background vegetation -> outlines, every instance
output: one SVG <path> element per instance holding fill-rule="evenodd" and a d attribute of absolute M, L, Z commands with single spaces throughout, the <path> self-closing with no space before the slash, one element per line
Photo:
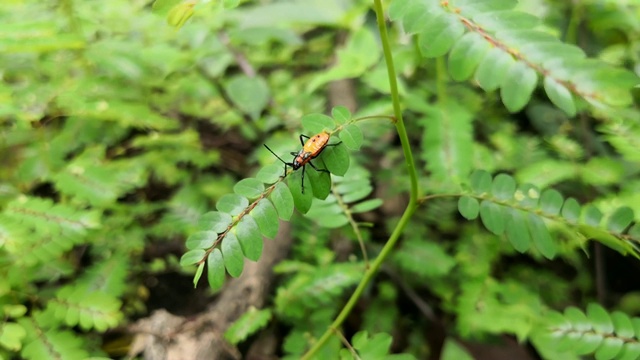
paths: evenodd
<path fill-rule="evenodd" d="M 287 258 L 271 269 L 275 275 L 261 309 L 252 308 L 222 332 L 239 356 L 255 353 L 259 340 L 268 334 L 276 343 L 264 357 L 281 358 L 446 359 L 483 358 L 640 358 L 640 267 L 638 245 L 640 238 L 640 113 L 637 107 L 640 2 L 633 0 L 427 1 L 423 0 L 156 1 L 11 0 L 0 3 L 0 339 L 0 358 L 71 359 L 141 356 L 130 336 L 140 335 L 134 324 L 160 308 L 181 316 L 198 316 L 230 286 L 227 274 L 236 278 L 268 249 L 293 239 Z M 310 135 L 330 129 L 332 145 L 314 162 L 332 175 L 306 169 L 304 194 L 301 190 L 301 170 L 282 178 L 282 165 L 262 146 L 265 142 L 280 156 L 300 150 L 299 133 Z"/>

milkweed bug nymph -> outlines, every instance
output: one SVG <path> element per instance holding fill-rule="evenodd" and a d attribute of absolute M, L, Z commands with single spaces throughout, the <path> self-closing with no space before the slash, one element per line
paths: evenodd
<path fill-rule="evenodd" d="M 290 152 L 294 157 L 292 162 L 286 162 L 283 160 L 265 144 L 264 146 L 285 165 L 284 173 L 283 177 L 287 175 L 287 167 L 291 166 L 294 171 L 302 167 L 302 184 L 301 188 L 303 194 L 304 192 L 304 183 L 305 165 L 308 164 L 312 166 L 316 171 L 329 173 L 329 171 L 325 169 L 319 169 L 310 161 L 320 155 L 321 152 L 328 146 L 335 146 L 340 144 L 341 142 L 333 144 L 328 144 L 330 134 L 326 132 L 322 132 L 311 137 L 301 134 L 299 138 L 302 146 L 302 149 L 298 152 Z M 306 142 L 302 139 L 307 138 Z"/>

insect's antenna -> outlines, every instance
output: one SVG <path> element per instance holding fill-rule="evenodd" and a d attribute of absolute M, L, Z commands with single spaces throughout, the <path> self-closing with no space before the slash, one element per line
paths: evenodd
<path fill-rule="evenodd" d="M 289 164 L 283 160 L 274 152 L 265 144 L 263 144 L 267 149 L 268 150 L 277 158 L 283 163 L 286 165 Z"/>

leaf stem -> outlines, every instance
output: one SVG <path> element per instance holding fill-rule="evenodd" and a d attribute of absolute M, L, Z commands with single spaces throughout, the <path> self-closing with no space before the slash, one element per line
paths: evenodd
<path fill-rule="evenodd" d="M 391 95 L 396 123 L 396 129 L 402 145 L 405 161 L 411 184 L 409 202 L 400 220 L 393 231 L 389 239 L 364 275 L 354 292 L 329 328 L 301 359 L 310 359 L 319 351 L 346 319 L 365 289 L 376 274 L 381 266 L 393 249 L 408 222 L 417 209 L 419 194 L 417 173 L 406 129 L 403 120 L 395 69 L 381 0 L 374 0 L 374 9 L 376 13 L 378 26 L 389 79 Z"/>

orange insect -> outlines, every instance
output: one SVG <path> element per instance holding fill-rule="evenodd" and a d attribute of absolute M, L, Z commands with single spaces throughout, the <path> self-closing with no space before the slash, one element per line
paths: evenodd
<path fill-rule="evenodd" d="M 284 176 L 287 176 L 287 166 L 291 166 L 294 171 L 302 167 L 302 185 L 301 189 L 304 194 L 304 183 L 305 165 L 308 164 L 317 171 L 329 173 L 329 171 L 325 169 L 319 169 L 310 161 L 315 158 L 328 146 L 335 146 L 340 144 L 341 142 L 333 144 L 327 144 L 330 138 L 330 134 L 324 131 L 311 137 L 301 134 L 299 138 L 303 148 L 298 152 L 291 152 L 290 154 L 294 156 L 293 162 L 286 162 L 283 160 L 276 154 L 265 144 L 264 146 L 285 165 Z M 302 139 L 307 138 L 306 142 Z"/>

